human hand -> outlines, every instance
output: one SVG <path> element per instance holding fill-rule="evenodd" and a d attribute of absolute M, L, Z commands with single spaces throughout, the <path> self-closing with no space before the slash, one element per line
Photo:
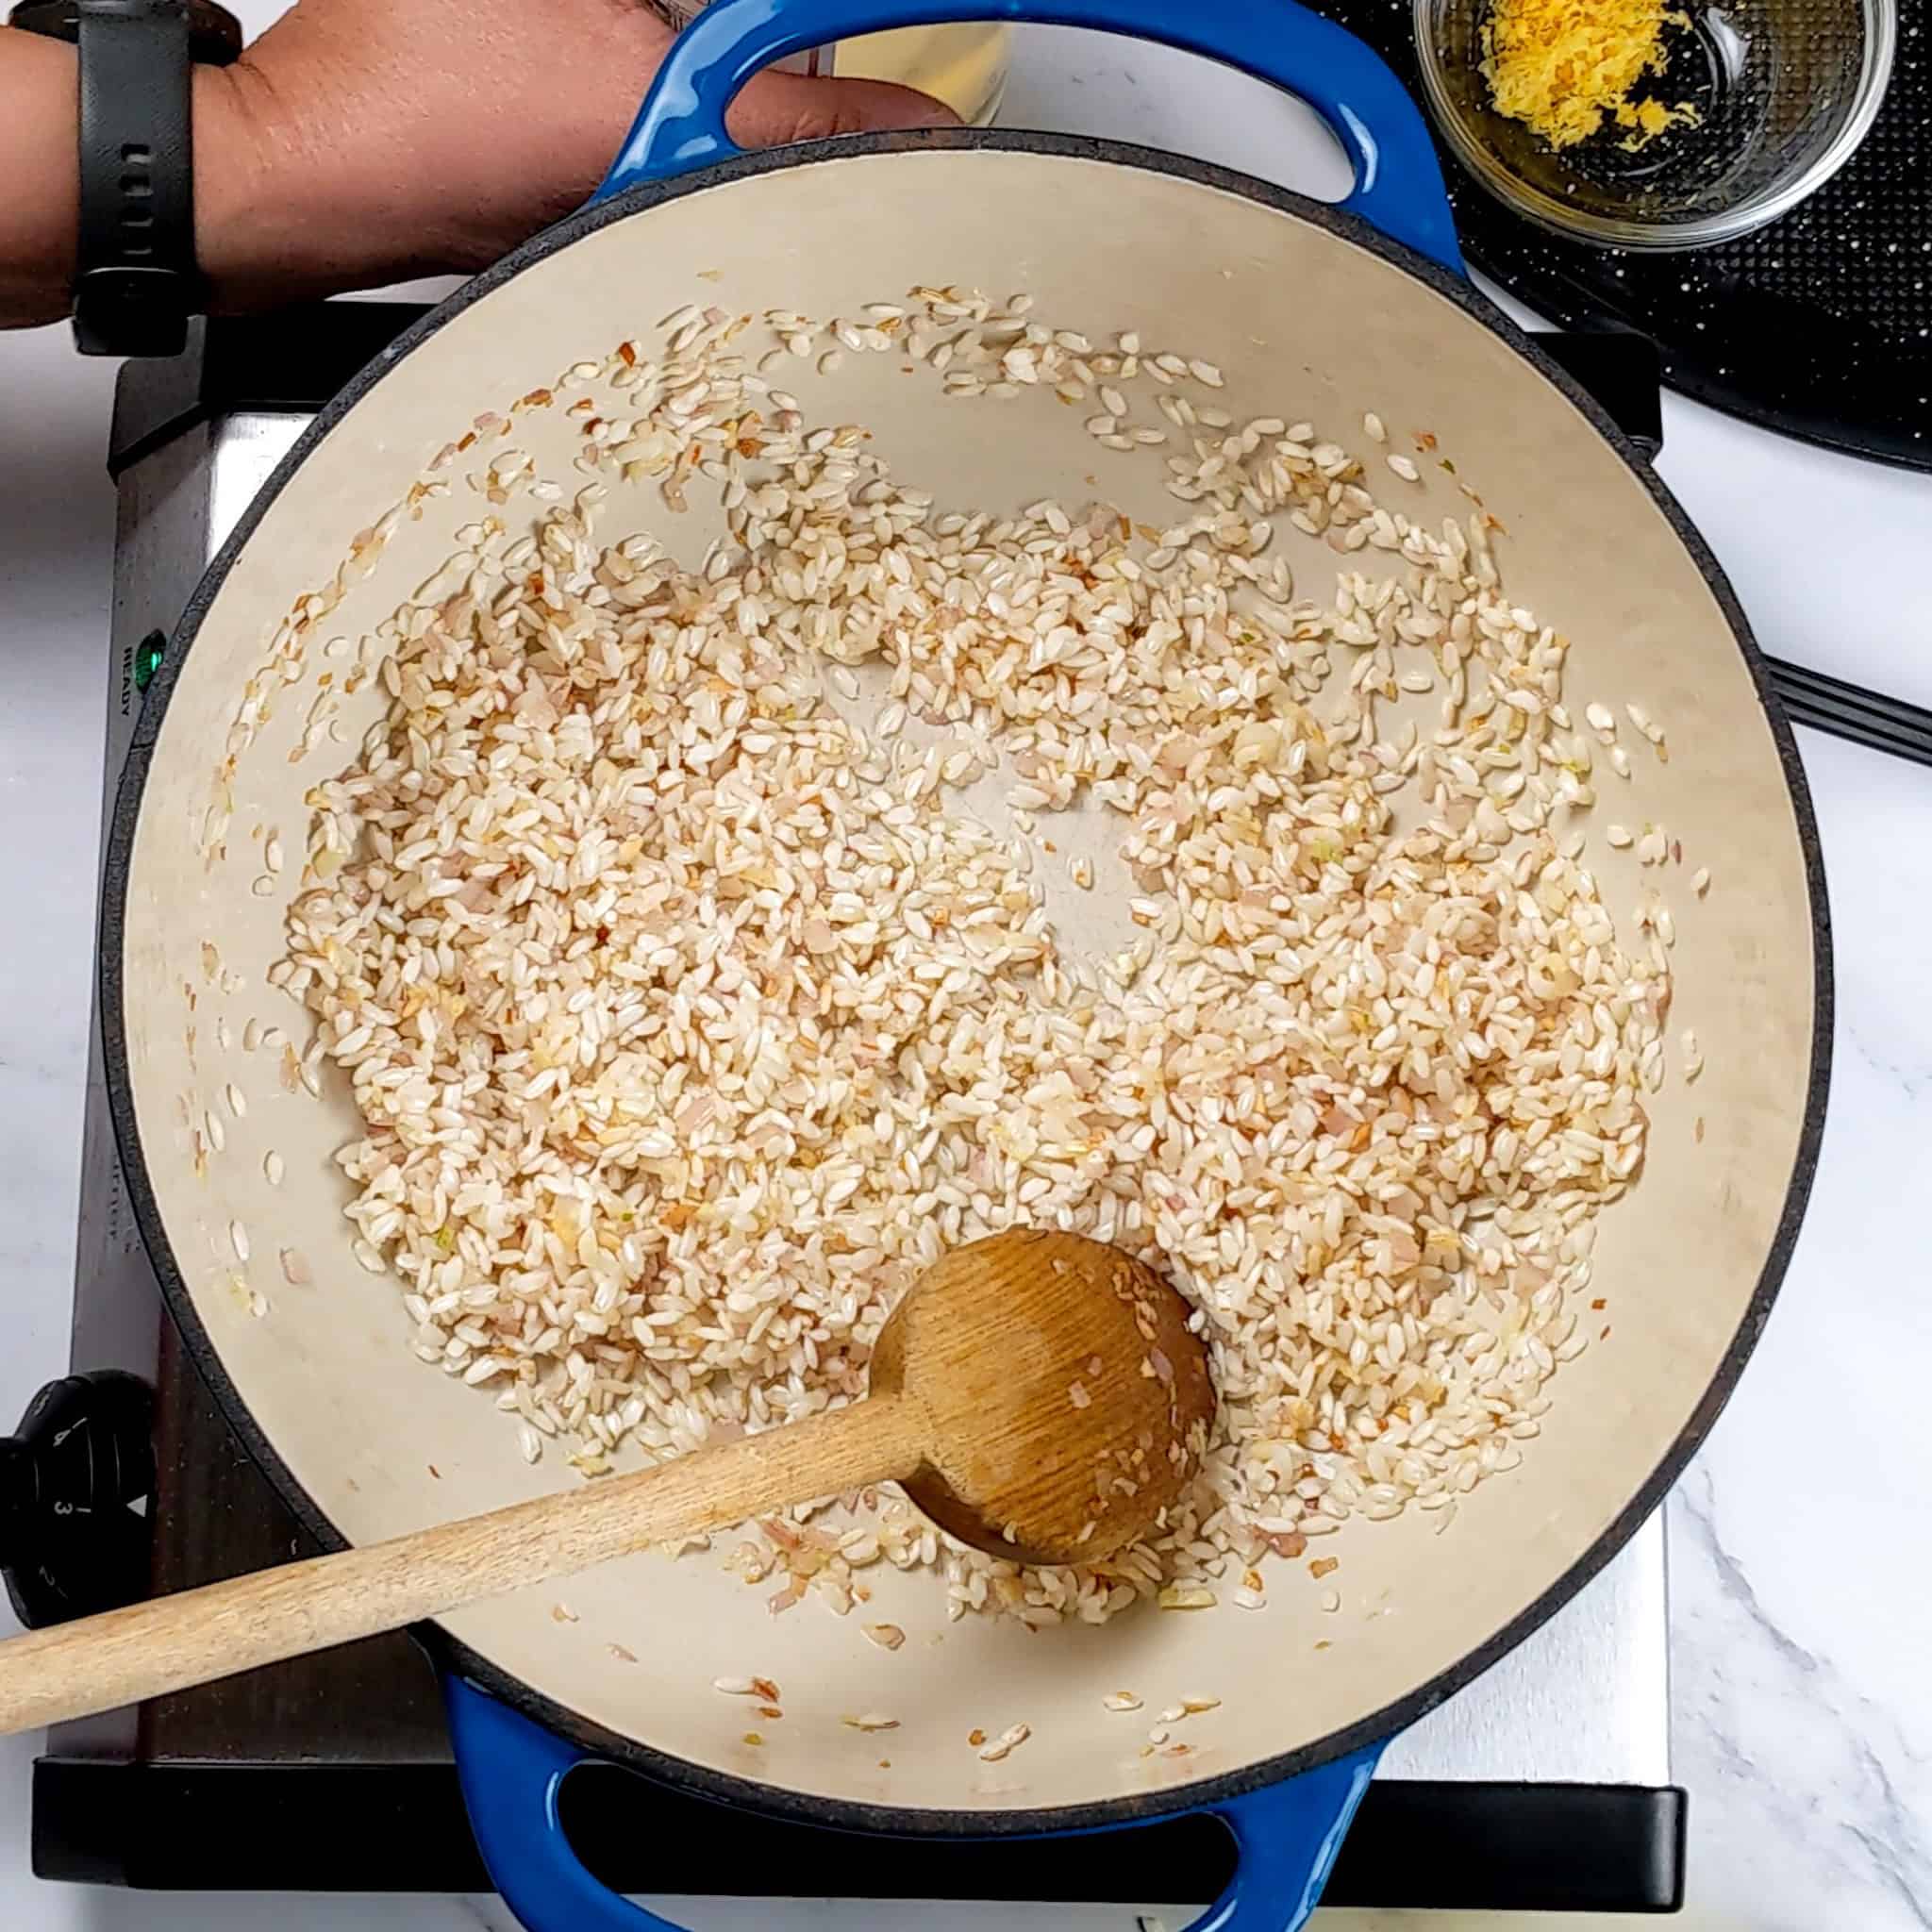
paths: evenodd
<path fill-rule="evenodd" d="M 478 269 L 585 200 L 608 168 L 673 37 L 670 27 L 641 0 L 301 0 L 230 68 L 196 72 L 197 239 L 218 306 L 245 306 L 420 275 Z M 866 129 L 953 125 L 951 112 L 924 96 L 887 84 L 773 73 L 756 78 L 731 110 L 734 138 L 758 145 Z"/>

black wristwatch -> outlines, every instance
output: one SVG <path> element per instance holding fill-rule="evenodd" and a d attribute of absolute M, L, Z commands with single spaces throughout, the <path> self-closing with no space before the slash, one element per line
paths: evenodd
<path fill-rule="evenodd" d="M 73 316 L 75 342 L 83 354 L 154 357 L 181 353 L 189 318 L 202 308 L 205 292 L 194 254 L 190 73 L 192 63 L 226 64 L 239 57 L 243 40 L 236 17 L 210 0 L 21 0 L 8 18 L 11 26 L 75 42 L 78 48 L 79 220 Z"/>

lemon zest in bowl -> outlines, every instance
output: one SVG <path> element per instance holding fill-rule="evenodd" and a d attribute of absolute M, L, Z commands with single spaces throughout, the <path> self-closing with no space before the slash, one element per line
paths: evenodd
<path fill-rule="evenodd" d="M 1700 117 L 1692 104 L 1629 99 L 1645 75 L 1661 74 L 1666 62 L 1661 35 L 1665 25 L 1689 25 L 1688 15 L 1666 10 L 1662 0 L 1492 0 L 1482 26 L 1482 70 L 1497 112 L 1525 125 L 1556 151 L 1570 147 L 1599 132 L 1607 117 L 1632 132 L 1620 145 L 1634 153 L 1674 125 L 1695 125 Z"/>

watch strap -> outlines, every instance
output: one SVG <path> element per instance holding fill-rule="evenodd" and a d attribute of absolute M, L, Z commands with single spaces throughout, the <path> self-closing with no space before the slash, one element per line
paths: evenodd
<path fill-rule="evenodd" d="M 79 222 L 74 301 L 74 338 L 83 354 L 156 357 L 179 354 L 185 345 L 187 322 L 202 306 L 203 284 L 194 260 L 189 8 L 185 0 L 76 0 L 79 85 Z"/>
<path fill-rule="evenodd" d="M 192 58 L 198 65 L 228 65 L 240 58 L 243 44 L 239 20 L 216 0 L 189 0 Z M 74 43 L 78 37 L 78 0 L 16 0 L 6 23 L 12 27 Z"/>

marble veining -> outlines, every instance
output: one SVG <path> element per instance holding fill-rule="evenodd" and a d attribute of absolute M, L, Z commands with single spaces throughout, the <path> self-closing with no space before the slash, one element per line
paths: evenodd
<path fill-rule="evenodd" d="M 1807 733 L 1801 742 L 1821 821 L 1835 927 L 1839 1008 L 1833 1091 L 1817 1183 L 1791 1268 L 1766 1333 L 1729 1407 L 1670 1503 L 1674 1774 L 1691 1790 L 1691 1900 L 1723 1907 L 1712 1923 L 1772 1932 L 1907 1932 L 1932 1924 L 1932 1671 L 1927 1670 L 1925 1487 L 1932 1461 L 1923 1432 L 1924 1368 L 1932 1361 L 1932 1261 L 1915 1225 L 1932 1189 L 1932 1023 L 1923 993 L 1932 882 L 1932 774 Z"/>

